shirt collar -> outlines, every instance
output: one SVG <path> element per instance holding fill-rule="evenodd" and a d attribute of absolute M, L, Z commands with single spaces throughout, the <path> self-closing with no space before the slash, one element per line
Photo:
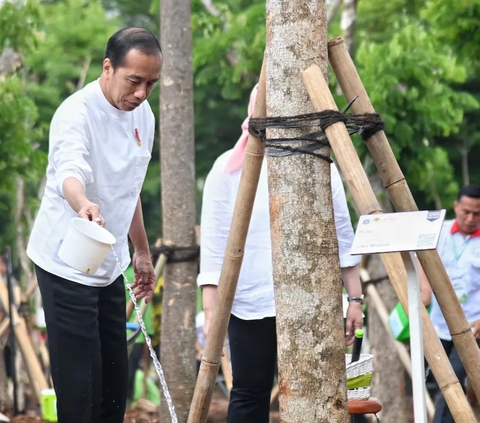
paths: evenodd
<path fill-rule="evenodd" d="M 454 234 L 460 231 L 458 225 L 457 221 L 455 220 L 451 228 L 450 233 L 450 234 Z M 472 239 L 473 238 L 476 237 L 480 237 L 480 226 L 477 230 L 470 235 Z"/>

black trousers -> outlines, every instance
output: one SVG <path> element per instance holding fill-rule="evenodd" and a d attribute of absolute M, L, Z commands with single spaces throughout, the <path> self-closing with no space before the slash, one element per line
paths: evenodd
<path fill-rule="evenodd" d="M 52 376 L 57 398 L 58 423 L 123 423 L 126 404 L 128 365 L 126 337 L 126 323 L 124 282 L 121 276 L 107 287 L 90 287 L 55 276 L 36 266 L 36 272 L 42 297 L 46 321 Z"/>
<path fill-rule="evenodd" d="M 464 368 L 457 350 L 454 345 L 453 341 L 441 340 L 443 346 L 445 350 L 454 371 L 464 391 L 465 391 L 466 372 Z M 444 397 L 440 392 L 437 399 L 433 423 L 454 423 L 454 420 L 449 409 Z M 480 345 L 480 340 L 476 343 Z"/>
<path fill-rule="evenodd" d="M 243 320 L 231 315 L 229 326 L 229 341 L 231 356 L 233 379 L 233 386 L 231 391 L 227 423 L 269 423 L 270 398 L 275 374 L 277 353 L 276 346 L 276 330 L 274 317 L 257 320 Z"/>

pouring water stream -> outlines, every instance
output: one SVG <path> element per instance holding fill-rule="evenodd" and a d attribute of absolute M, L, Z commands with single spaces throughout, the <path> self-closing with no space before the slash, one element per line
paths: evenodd
<path fill-rule="evenodd" d="M 126 285 L 131 299 L 137 314 L 138 321 L 141 329 L 145 337 L 146 343 L 149 349 L 152 360 L 161 384 L 165 399 L 166 399 L 172 423 L 178 423 L 178 421 L 173 402 L 168 389 L 162 367 L 152 346 L 151 339 L 148 334 L 140 309 L 137 304 L 137 300 L 132 288 L 132 286 L 129 282 L 121 265 L 115 250 L 112 245 L 112 250 L 118 266 L 127 284 Z"/>

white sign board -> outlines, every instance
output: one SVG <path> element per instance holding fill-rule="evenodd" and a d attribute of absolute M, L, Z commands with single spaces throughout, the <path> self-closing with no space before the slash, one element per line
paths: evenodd
<path fill-rule="evenodd" d="M 351 255 L 381 253 L 425 250 L 436 249 L 439 237 L 445 216 L 445 210 L 405 212 L 382 214 L 364 215 L 360 217 L 351 251 Z"/>

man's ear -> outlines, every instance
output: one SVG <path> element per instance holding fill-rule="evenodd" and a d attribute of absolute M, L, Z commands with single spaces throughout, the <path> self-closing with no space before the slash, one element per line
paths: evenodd
<path fill-rule="evenodd" d="M 112 75 L 113 73 L 113 67 L 111 62 L 109 58 L 105 58 L 103 62 L 103 72 L 108 76 Z"/>

